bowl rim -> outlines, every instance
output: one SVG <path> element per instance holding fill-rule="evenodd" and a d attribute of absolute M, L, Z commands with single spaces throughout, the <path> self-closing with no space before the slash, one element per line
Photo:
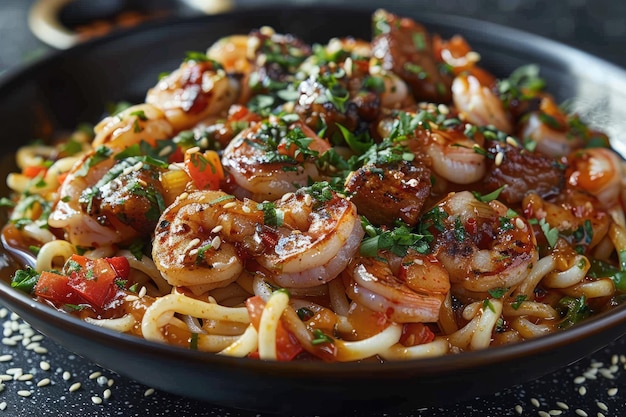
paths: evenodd
<path fill-rule="evenodd" d="M 412 369 L 423 375 L 456 372 L 486 365 L 493 365 L 524 356 L 541 354 L 564 347 L 577 340 L 588 338 L 620 325 L 624 325 L 621 335 L 626 334 L 626 303 L 615 307 L 568 329 L 522 342 L 437 357 L 398 361 L 370 362 L 276 362 L 245 358 L 235 358 L 191 350 L 146 340 L 141 338 L 92 325 L 73 316 L 56 310 L 11 287 L 8 283 L 0 281 L 0 301 L 24 309 L 44 319 L 57 321 L 64 325 L 67 331 L 120 346 L 147 349 L 160 354 L 177 355 L 180 360 L 190 360 L 204 365 L 245 366 L 266 374 L 301 375 L 306 378 L 307 373 L 312 371 L 321 376 L 353 378 L 374 372 L 378 374 L 392 375 Z M 595 81 L 602 85 L 615 87 L 626 93 L 626 70 L 613 63 L 570 46 L 538 35 L 469 17 L 431 12 L 424 12 L 415 17 L 426 26 L 441 25 L 452 28 L 462 35 L 469 33 L 483 37 L 497 33 L 500 39 L 497 43 L 507 42 L 512 50 L 523 47 L 524 52 L 557 62 L 578 63 L 570 68 L 572 77 L 588 77 L 588 66 L 602 67 L 602 78 Z M 245 8 L 215 15 L 203 15 L 168 19 L 156 22 L 148 22 L 138 27 L 117 31 L 103 37 L 86 41 L 64 50 L 52 51 L 29 63 L 7 70 L 0 78 L 0 96 L 28 80 L 30 76 L 54 62 L 72 55 L 79 55 L 90 49 L 156 30 L 190 24 L 198 24 L 228 16 L 252 16 L 261 11 L 271 11 L 275 7 L 270 4 L 261 7 Z M 334 12 L 371 12 L 376 9 L 368 6 L 291 6 L 280 6 L 287 13 L 294 12 L 303 13 L 310 10 L 330 9 Z"/>

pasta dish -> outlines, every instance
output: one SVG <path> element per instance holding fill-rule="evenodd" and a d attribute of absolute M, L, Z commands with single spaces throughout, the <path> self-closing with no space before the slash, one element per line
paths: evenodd
<path fill-rule="evenodd" d="M 325 44 L 308 44 L 298 37 L 266 27 L 220 39 L 204 52 L 189 52 L 178 68 L 160 77 L 139 104 L 120 103 L 94 126 L 81 127 L 51 143 L 30 143 L 16 152 L 17 171 L 8 175 L 10 218 L 1 235 L 4 248 L 21 260 L 22 266 L 11 278 L 11 285 L 40 301 L 94 325 L 183 348 L 261 360 L 386 361 L 439 356 L 518 342 L 565 329 L 623 302 L 626 289 L 626 216 L 622 158 L 612 149 L 607 135 L 590 126 L 550 95 L 536 65 L 529 64 L 500 79 L 481 66 L 481 57 L 460 34 L 445 39 L 412 20 L 381 9 L 372 14 L 372 39 L 332 38 Z"/>

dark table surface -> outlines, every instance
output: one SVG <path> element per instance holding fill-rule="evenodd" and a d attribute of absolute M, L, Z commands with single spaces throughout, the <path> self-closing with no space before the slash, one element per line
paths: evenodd
<path fill-rule="evenodd" d="M 223 408 L 157 391 L 107 370 L 74 355 L 52 341 L 45 338 L 18 317 L 4 309 L 0 309 L 3 337 L 0 347 L 0 416 L 163 416 L 262 417 L 257 413 Z M 386 416 L 454 416 L 458 417 L 531 415 L 536 416 L 626 416 L 626 337 L 622 339 L 564 369 L 534 381 L 466 402 L 458 403 L 400 413 L 388 412 Z M 626 68 L 626 2 L 619 0 L 564 0 L 560 1 L 532 0 L 466 0 L 428 1 L 414 0 L 412 4 L 427 11 L 437 11 L 479 18 L 536 33 L 579 48 Z M 3 71 L 13 71 L 44 54 L 50 53 L 51 48 L 32 35 L 27 26 L 27 15 L 33 0 L 1 0 L 0 5 L 0 78 Z M 248 6 L 255 1 L 239 2 Z"/>

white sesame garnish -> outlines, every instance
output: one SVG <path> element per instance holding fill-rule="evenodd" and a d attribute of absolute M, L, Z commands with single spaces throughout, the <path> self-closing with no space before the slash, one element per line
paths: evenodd
<path fill-rule="evenodd" d="M 211 231 L 212 234 L 216 234 L 223 230 L 223 226 L 221 225 L 216 225 Z"/>
<path fill-rule="evenodd" d="M 28 397 L 32 395 L 32 392 L 28 390 L 18 390 L 17 393 L 19 396 L 24 397 Z"/>
<path fill-rule="evenodd" d="M 92 373 L 91 373 L 88 378 L 91 380 L 97 379 L 100 375 L 101 377 L 101 373 L 100 371 L 96 371 Z"/>
<path fill-rule="evenodd" d="M 29 373 L 25 374 L 23 374 L 18 377 L 17 380 L 20 381 L 28 381 L 33 379 L 33 375 Z"/>
<path fill-rule="evenodd" d="M 526 226 L 524 222 L 521 218 L 517 217 L 515 220 L 516 227 L 520 230 L 524 230 Z"/>
<path fill-rule="evenodd" d="M 69 392 L 74 392 L 80 389 L 81 387 L 81 383 L 79 382 L 77 382 L 73 384 L 69 387 Z"/>
<path fill-rule="evenodd" d="M 588 417 L 588 415 L 584 410 L 580 409 L 576 409 L 575 412 L 578 416 L 584 417 Z"/>
<path fill-rule="evenodd" d="M 62 375 L 63 380 L 68 381 L 71 377 L 71 376 L 70 372 L 66 371 L 64 371 Z"/>
<path fill-rule="evenodd" d="M 305 194 L 304 198 L 304 202 L 306 206 L 311 206 L 312 204 L 312 196 L 309 194 Z"/>
<path fill-rule="evenodd" d="M 533 406 L 538 407 L 540 406 L 540 402 L 535 398 L 531 398 L 531 400 L 530 401 Z"/>
<path fill-rule="evenodd" d="M 617 388 L 613 387 L 615 388 L 610 388 L 607 392 L 608 395 L 612 397 L 613 396 L 615 396 L 618 392 L 618 388 Z"/>
<path fill-rule="evenodd" d="M 0 410 L 4 411 L 7 407 L 7 405 L 8 405 L 6 401 L 2 401 L 0 404 Z"/>
<path fill-rule="evenodd" d="M 48 378 L 44 378 L 37 383 L 37 387 L 43 387 L 49 385 L 51 382 L 52 381 Z"/>
<path fill-rule="evenodd" d="M 583 376 L 579 376 L 575 378 L 574 381 L 575 384 L 581 384 L 585 382 L 586 380 L 587 379 Z"/>
<path fill-rule="evenodd" d="M 10 338 L 3 338 L 1 343 L 7 346 L 16 346 L 17 344 L 18 343 L 14 340 Z"/>
<path fill-rule="evenodd" d="M 559 407 L 565 410 L 569 410 L 569 406 L 565 403 L 561 401 L 557 401 L 556 404 Z"/>
<path fill-rule="evenodd" d="M 138 297 L 141 298 L 145 296 L 147 292 L 147 290 L 145 286 L 142 286 L 140 290 L 139 289 Z"/>
<path fill-rule="evenodd" d="M 154 388 L 148 388 L 144 393 L 144 397 L 147 397 L 153 395 L 155 391 Z"/>
<path fill-rule="evenodd" d="M 498 152 L 495 157 L 495 158 L 494 162 L 496 166 L 500 166 L 502 164 L 504 157 L 504 153 L 502 152 Z"/>
<path fill-rule="evenodd" d="M 194 147 L 190 147 L 192 148 L 187 149 L 185 153 L 188 154 L 196 153 L 200 151 L 200 147 L 196 146 Z"/>
<path fill-rule="evenodd" d="M 226 209 L 230 209 L 236 207 L 236 202 L 231 201 L 223 205 L 223 208 Z"/>
<path fill-rule="evenodd" d="M 158 156 L 162 157 L 167 155 L 173 151 L 173 147 L 171 145 L 167 145 L 159 151 Z"/>
<path fill-rule="evenodd" d="M 211 246 L 216 250 L 218 250 L 221 244 L 221 239 L 219 236 L 215 236 L 212 240 L 211 242 Z"/>
<path fill-rule="evenodd" d="M 0 362 L 7 362 L 12 360 L 13 358 L 14 357 L 10 354 L 5 354 L 0 356 Z"/>
<path fill-rule="evenodd" d="M 541 417 L 550 417 L 550 414 L 547 412 L 540 410 L 539 412 L 538 410 L 538 415 Z"/>
<path fill-rule="evenodd" d="M 103 397 L 105 400 L 110 398 L 112 394 L 112 393 L 110 389 L 105 389 L 103 393 Z"/>
<path fill-rule="evenodd" d="M 33 350 L 35 353 L 43 355 L 44 354 L 48 353 L 48 349 L 42 346 L 38 346 L 33 349 Z"/>
<path fill-rule="evenodd" d="M 246 205 L 242 206 L 242 211 L 245 213 L 250 213 L 251 211 L 250 207 Z"/>
<path fill-rule="evenodd" d="M 586 387 L 585 386 L 581 386 L 578 390 L 579 395 L 583 396 L 586 395 L 587 391 Z"/>
<path fill-rule="evenodd" d="M 97 396 L 93 396 L 92 395 L 91 400 L 94 404 L 102 404 L 103 401 L 102 398 L 101 398 Z"/>
<path fill-rule="evenodd" d="M 599 401 L 597 402 L 596 403 L 597 407 L 604 411 L 608 411 L 608 406 L 604 403 Z"/>
<path fill-rule="evenodd" d="M 294 195 L 293 194 L 292 192 L 287 192 L 289 193 L 285 193 L 281 198 L 281 202 L 285 202 L 290 198 Z"/>
<path fill-rule="evenodd" d="M 551 416 L 557 416 L 562 415 L 563 411 L 564 410 L 552 409 L 554 410 L 551 410 L 547 413 Z"/>
<path fill-rule="evenodd" d="M 514 407 L 514 408 L 516 412 L 520 415 L 522 415 L 523 411 L 523 407 L 519 404 Z"/>

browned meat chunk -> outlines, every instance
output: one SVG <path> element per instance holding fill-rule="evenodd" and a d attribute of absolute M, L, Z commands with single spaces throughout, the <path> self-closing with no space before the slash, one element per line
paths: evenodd
<path fill-rule="evenodd" d="M 451 91 L 452 77 L 444 70 L 440 70 L 433 51 L 431 36 L 423 26 L 409 18 L 403 18 L 379 9 L 373 16 L 374 36 L 372 43 L 372 55 L 380 61 L 384 69 L 392 71 L 402 78 L 410 86 L 416 101 L 447 103 L 451 101 Z"/>
<path fill-rule="evenodd" d="M 499 199 L 508 205 L 520 203 L 526 194 L 533 192 L 544 198 L 548 198 L 559 193 L 565 184 L 564 165 L 559 163 L 552 158 L 537 152 L 530 152 L 522 147 L 496 141 L 490 141 L 487 145 L 487 152 L 493 156 L 484 183 L 487 191 L 494 191 L 501 187 L 506 186 L 500 194 Z"/>
<path fill-rule="evenodd" d="M 373 225 L 393 225 L 395 221 L 399 219 L 410 226 L 416 225 L 423 205 L 430 193 L 431 185 L 430 170 L 422 166 L 415 165 L 410 162 L 403 161 L 398 163 L 394 163 L 381 166 L 371 165 L 364 166 L 352 173 L 346 182 L 346 189 L 351 195 L 351 200 L 357 207 L 358 212 L 368 218 Z"/>

